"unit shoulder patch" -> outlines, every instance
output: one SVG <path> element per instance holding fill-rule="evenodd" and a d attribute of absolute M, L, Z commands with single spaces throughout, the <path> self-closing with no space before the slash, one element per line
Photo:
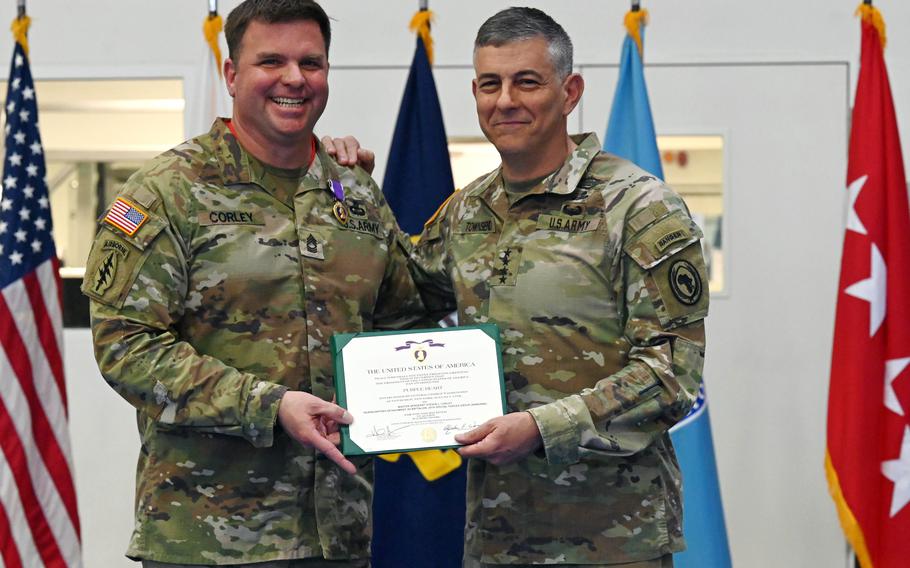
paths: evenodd
<path fill-rule="evenodd" d="M 135 279 L 146 253 L 136 248 L 131 242 L 107 229 L 100 229 L 87 262 L 85 275 L 81 288 L 82 292 L 91 298 L 105 304 L 120 307 Z"/>

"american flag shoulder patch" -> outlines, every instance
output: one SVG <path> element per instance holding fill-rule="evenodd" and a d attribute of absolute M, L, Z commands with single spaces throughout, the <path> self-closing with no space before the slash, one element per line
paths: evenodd
<path fill-rule="evenodd" d="M 105 216 L 104 221 L 116 227 L 125 232 L 128 236 L 133 236 L 148 218 L 148 214 L 140 209 L 139 207 L 122 197 L 118 197 L 113 204 Z"/>

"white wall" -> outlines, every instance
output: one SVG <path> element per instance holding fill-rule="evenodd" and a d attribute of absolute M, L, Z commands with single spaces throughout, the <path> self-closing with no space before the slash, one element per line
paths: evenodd
<path fill-rule="evenodd" d="M 710 322 L 709 368 L 718 373 L 742 361 L 750 362 L 749 372 L 733 374 L 711 391 L 720 471 L 736 566 L 809 566 L 812 551 L 822 549 L 822 558 L 835 558 L 842 546 L 832 507 L 825 499 L 823 474 L 824 392 L 816 392 L 806 413 L 789 417 L 777 403 L 787 393 L 770 393 L 762 377 L 781 372 L 774 364 L 778 354 L 755 349 L 747 327 L 749 314 L 725 308 L 721 299 L 715 322 Z M 30 37 L 33 72 L 37 79 L 97 77 L 183 77 L 188 98 L 194 94 L 206 0 L 78 0 L 48 0 L 27 5 L 33 21 Z M 852 14 L 858 1 L 832 0 L 733 2 L 718 0 L 644 0 L 653 18 L 647 34 L 647 63 L 814 62 L 848 61 L 855 82 L 860 26 Z M 132 410 L 103 383 L 93 365 L 87 331 L 66 333 L 66 354 L 74 454 L 88 568 L 131 565 L 120 559 L 131 527 L 131 496 L 137 441 Z M 320 131 L 355 134 L 378 153 L 381 174 L 414 41 L 406 26 L 418 3 L 413 0 L 323 0 L 328 12 L 334 17 L 332 96 Z M 439 70 L 437 77 L 449 135 L 478 135 L 469 94 L 471 40 L 481 21 L 507 2 L 471 0 L 435 0 L 430 3 L 437 16 L 434 32 Z M 825 390 L 836 263 L 841 242 L 836 219 L 825 231 L 818 291 L 797 319 L 778 329 L 761 329 L 754 332 L 780 335 L 774 345 L 805 363 L 786 372 L 795 380 L 802 378 Z M 576 45 L 576 63 L 586 65 L 616 64 L 624 31 L 621 24 L 628 2 L 597 0 L 526 1 L 550 13 L 567 28 Z M 907 161 L 910 157 L 910 32 L 910 4 L 896 0 L 876 1 L 891 26 L 887 56 Z M 614 84 L 608 78 L 589 82 L 584 116 L 575 116 L 576 123 L 602 132 Z M 830 188 L 845 176 L 845 156 L 805 165 L 816 170 Z M 747 208 L 737 213 L 746 233 L 760 234 L 763 220 Z M 773 454 L 774 441 L 787 439 L 803 458 L 789 461 Z M 811 487 L 787 483 L 788 468 L 808 468 Z M 797 242 L 819 238 L 796 221 L 786 240 Z M 842 193 L 833 188 L 824 209 L 830 216 L 842 210 Z M 763 311 L 786 289 L 781 285 L 756 298 Z M 0 26 L 13 19 L 15 2 L 0 3 Z M 817 325 L 808 341 L 800 338 L 800 320 Z M 0 34 L 0 55 L 12 52 L 10 34 Z M 782 171 L 797 171 L 802 163 L 768 164 Z M 846 116 L 835 113 L 830 121 L 846 129 Z M 792 85 L 768 80 L 767 88 L 787 90 Z M 762 176 L 761 155 L 748 169 Z M 239 2 L 220 2 L 223 15 Z M 756 195 L 747 195 L 739 203 L 758 203 Z M 365 70 L 361 67 L 399 66 L 395 69 Z M 798 273 L 800 266 L 787 264 L 781 268 Z M 791 95 L 799 101 L 804 95 L 795 88 Z M 749 420 L 737 411 L 747 407 Z M 740 333 L 725 333 L 740 324 Z"/>

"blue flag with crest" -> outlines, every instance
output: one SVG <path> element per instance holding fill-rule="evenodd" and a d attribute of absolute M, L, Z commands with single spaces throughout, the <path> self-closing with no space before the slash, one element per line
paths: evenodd
<path fill-rule="evenodd" d="M 706 394 L 703 384 L 699 391 L 698 399 L 689 414 L 670 431 L 683 476 L 683 530 L 687 545 L 686 551 L 674 555 L 674 565 L 678 568 L 731 568 L 731 562 L 718 479 Z M 618 81 L 605 137 L 604 150 L 634 162 L 643 169 L 662 179 L 663 174 L 643 71 L 641 48 L 647 11 L 642 10 L 637 13 L 631 11 L 626 18 L 627 34 L 623 44 Z"/>

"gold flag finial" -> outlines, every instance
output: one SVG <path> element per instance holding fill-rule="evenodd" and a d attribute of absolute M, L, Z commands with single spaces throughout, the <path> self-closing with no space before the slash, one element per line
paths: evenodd
<path fill-rule="evenodd" d="M 631 10 L 625 14 L 624 22 L 627 32 L 633 39 L 636 43 L 640 56 L 643 56 L 643 49 L 641 35 L 640 31 L 642 26 L 648 25 L 648 11 L 645 9 L 638 10 Z"/>
<path fill-rule="evenodd" d="M 216 13 L 209 13 L 203 25 L 203 30 L 205 39 L 209 46 L 215 59 L 217 69 L 219 76 L 222 76 L 222 60 L 219 39 L 219 35 L 223 28 L 223 22 L 221 17 Z"/>
<path fill-rule="evenodd" d="M 31 21 L 30 16 L 24 15 L 13 20 L 11 27 L 15 41 L 22 46 L 26 56 L 28 56 L 29 50 L 28 45 L 27 34 Z"/>
<path fill-rule="evenodd" d="M 871 24 L 877 31 L 883 50 L 886 45 L 886 37 L 884 20 L 879 10 L 870 4 L 863 3 L 859 5 L 854 15 L 860 16 L 863 22 Z"/>
<path fill-rule="evenodd" d="M 409 29 L 418 33 L 423 41 L 424 46 L 426 50 L 428 59 L 432 66 L 434 59 L 433 40 L 430 34 L 430 24 L 434 17 L 433 11 L 427 10 L 419 10 L 412 19 L 409 25 Z"/>

